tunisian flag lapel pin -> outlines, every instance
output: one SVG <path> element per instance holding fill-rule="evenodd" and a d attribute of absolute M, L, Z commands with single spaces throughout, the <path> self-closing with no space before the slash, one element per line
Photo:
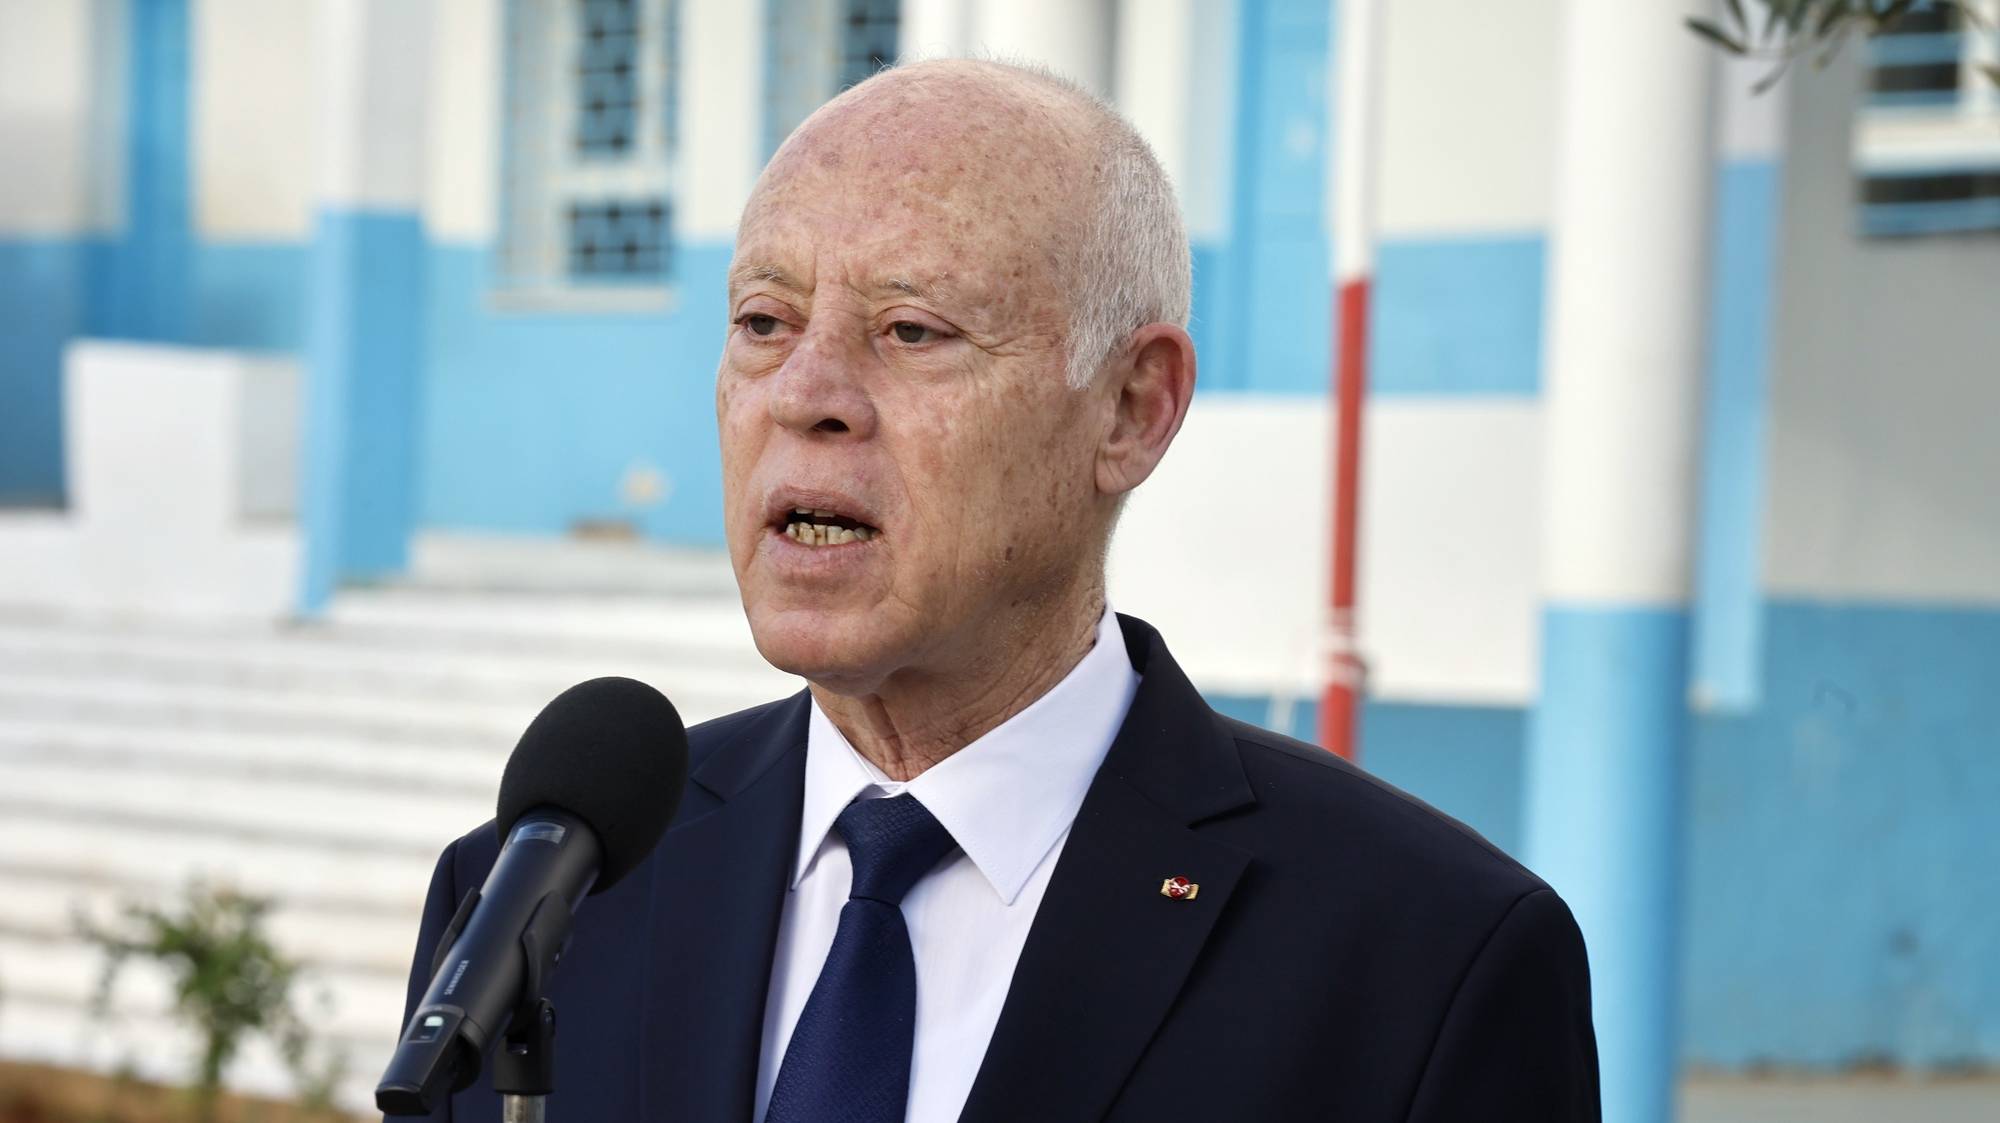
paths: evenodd
<path fill-rule="evenodd" d="M 1161 885 L 1160 894 L 1170 899 L 1192 901 L 1198 896 L 1199 885 L 1182 876 L 1165 878 Z"/>

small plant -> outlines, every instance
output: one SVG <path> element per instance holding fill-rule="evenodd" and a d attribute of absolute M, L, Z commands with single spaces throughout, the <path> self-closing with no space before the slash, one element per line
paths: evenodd
<path fill-rule="evenodd" d="M 275 946 L 264 931 L 270 900 L 196 882 L 188 886 L 178 909 L 170 910 L 139 903 L 126 903 L 114 924 L 104 928 L 79 915 L 78 934 L 105 950 L 106 958 L 93 1005 L 98 1017 L 107 1017 L 118 974 L 134 959 L 153 960 L 166 968 L 174 980 L 174 1012 L 193 1029 L 202 1043 L 189 1080 L 199 1121 L 213 1123 L 225 1070 L 251 1036 L 261 1035 L 273 1041 L 298 1084 L 306 1106 L 323 1111 L 342 1073 L 337 1056 L 315 1060 L 310 1029 L 293 1004 L 292 992 L 302 967 Z"/>

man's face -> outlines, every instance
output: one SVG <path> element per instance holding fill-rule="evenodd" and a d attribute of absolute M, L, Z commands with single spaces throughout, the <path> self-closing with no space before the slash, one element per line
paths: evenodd
<path fill-rule="evenodd" d="M 757 646 L 773 664 L 843 693 L 872 693 L 893 676 L 948 675 L 1017 644 L 1002 642 L 1004 630 L 1031 624 L 1037 603 L 1070 587 L 1098 547 L 1103 506 L 1093 482 L 1093 456 L 1108 416 L 1099 393 L 1070 390 L 1064 380 L 1068 318 L 1061 249 L 1076 236 L 1059 160 L 1036 147 L 1019 111 L 922 103 L 923 91 L 898 88 L 823 112 L 772 164 L 745 214 L 731 271 L 729 328 L 717 385 L 728 540 Z"/>

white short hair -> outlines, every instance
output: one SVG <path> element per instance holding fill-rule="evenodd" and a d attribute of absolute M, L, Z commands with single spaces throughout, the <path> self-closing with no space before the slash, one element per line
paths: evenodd
<path fill-rule="evenodd" d="M 1148 142 L 1111 104 L 1075 82 L 1039 64 L 1012 60 L 977 60 L 1030 81 L 1055 94 L 1077 111 L 1083 122 L 1082 140 L 1095 164 L 1089 207 L 1080 220 L 1081 239 L 1070 259 L 1070 315 L 1066 377 L 1071 388 L 1085 389 L 1133 331 L 1149 323 L 1162 322 L 1188 327 L 1192 289 L 1192 257 L 1182 215 L 1172 184 Z M 922 65 L 915 63 L 882 72 Z"/>
<path fill-rule="evenodd" d="M 1148 142 L 1113 107 L 1071 83 L 1044 74 L 1077 96 L 1090 122 L 1089 140 L 1096 148 L 1100 163 L 1074 268 L 1067 378 L 1073 388 L 1084 389 L 1134 330 L 1149 323 L 1166 322 L 1185 328 L 1189 323 L 1192 287 L 1191 251 L 1174 188 Z"/>

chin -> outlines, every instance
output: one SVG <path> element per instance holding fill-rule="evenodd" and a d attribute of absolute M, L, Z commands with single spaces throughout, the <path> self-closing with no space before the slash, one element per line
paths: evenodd
<path fill-rule="evenodd" d="M 878 682 L 884 675 L 885 655 L 897 645 L 868 621 L 852 618 L 858 614 L 805 607 L 784 609 L 759 606 L 748 608 L 746 613 L 758 651 L 774 667 L 840 693 L 865 693 L 871 683 Z"/>

